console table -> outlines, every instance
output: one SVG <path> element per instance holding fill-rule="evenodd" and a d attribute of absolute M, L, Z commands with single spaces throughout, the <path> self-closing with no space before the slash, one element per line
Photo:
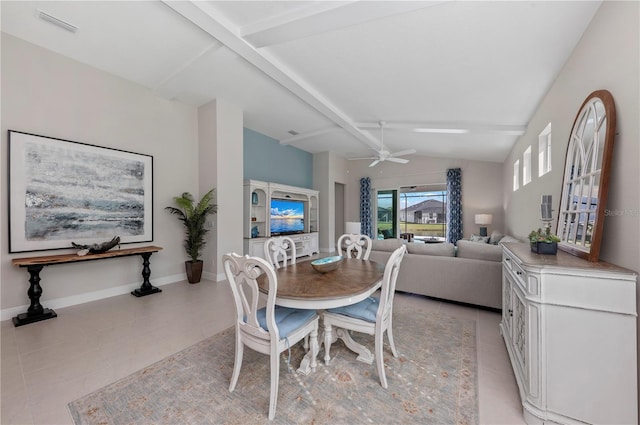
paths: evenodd
<path fill-rule="evenodd" d="M 636 284 L 636 273 L 604 262 L 589 262 L 561 251 L 554 255 L 532 254 L 529 244 L 507 243 L 503 245 L 503 308 L 500 328 L 513 368 L 522 401 L 524 421 L 530 424 L 554 423 L 561 424 L 609 423 L 625 424 L 637 423 Z"/>
<path fill-rule="evenodd" d="M 42 294 L 40 273 L 43 267 L 57 264 L 74 263 L 111 258 L 139 255 L 143 257 L 143 268 L 142 272 L 143 280 L 141 287 L 130 293 L 138 297 L 160 292 L 159 288 L 152 286 L 149 280 L 150 274 L 149 259 L 152 253 L 160 251 L 162 247 L 152 246 L 113 250 L 97 254 L 88 254 L 82 257 L 75 254 L 67 254 L 21 258 L 13 258 L 12 265 L 26 268 L 30 276 L 30 286 L 27 292 L 31 304 L 26 313 L 19 314 L 11 320 L 16 327 L 56 317 L 58 316 L 53 310 L 42 306 L 39 300 Z"/>

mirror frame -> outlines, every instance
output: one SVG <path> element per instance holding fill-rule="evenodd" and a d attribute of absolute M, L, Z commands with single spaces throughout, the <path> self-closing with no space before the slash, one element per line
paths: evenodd
<path fill-rule="evenodd" d="M 558 244 L 559 249 L 590 261 L 598 261 L 603 233 L 603 225 L 607 200 L 616 124 L 616 114 L 614 101 L 611 93 L 606 90 L 598 90 L 590 94 L 583 103 L 574 121 L 567 147 L 557 225 L 557 235 L 562 239 Z M 584 242 L 579 244 L 569 241 L 566 235 L 570 228 L 565 230 L 565 226 L 569 221 L 569 214 L 576 214 L 575 210 L 571 211 L 570 193 L 572 186 L 572 174 L 575 156 L 574 151 L 574 145 L 578 142 L 582 142 L 586 125 L 581 125 L 586 116 L 593 111 L 598 123 L 594 127 L 593 135 L 587 137 L 593 137 L 592 145 L 599 149 L 602 134 L 598 132 L 603 124 L 605 128 L 603 148 L 593 154 L 601 155 L 601 168 L 583 172 L 576 178 L 581 178 L 586 174 L 599 175 L 597 195 L 597 204 L 591 232 L 590 245 L 586 246 Z M 599 102 L 604 106 L 604 115 L 599 117 L 594 105 Z M 585 162 L 598 164 L 598 158 Z M 584 238 L 586 240 L 587 231 L 585 227 Z"/>

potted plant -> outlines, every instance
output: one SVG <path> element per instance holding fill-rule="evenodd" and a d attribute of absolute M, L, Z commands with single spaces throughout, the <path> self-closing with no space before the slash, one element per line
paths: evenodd
<path fill-rule="evenodd" d="M 174 202 L 177 207 L 170 206 L 164 207 L 167 211 L 178 216 L 185 226 L 186 236 L 183 245 L 190 260 L 185 261 L 185 265 L 187 276 L 189 283 L 198 283 L 201 278 L 203 266 L 203 261 L 200 259 L 201 253 L 206 244 L 205 236 L 208 232 L 206 225 L 207 217 L 217 211 L 217 205 L 212 203 L 214 196 L 215 188 L 208 191 L 196 204 L 194 198 L 190 193 L 186 192 L 179 196 L 173 198 Z"/>
<path fill-rule="evenodd" d="M 560 238 L 550 232 L 550 228 L 546 227 L 544 231 L 540 228 L 536 231 L 532 231 L 528 236 L 530 243 L 531 247 L 531 251 L 541 254 L 548 254 L 555 255 L 557 252 L 557 244 L 560 240 Z"/>

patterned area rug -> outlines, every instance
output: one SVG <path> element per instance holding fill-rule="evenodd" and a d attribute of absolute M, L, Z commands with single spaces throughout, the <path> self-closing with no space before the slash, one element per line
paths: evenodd
<path fill-rule="evenodd" d="M 400 356 L 394 359 L 387 344 L 384 351 L 388 389 L 381 388 L 375 364 L 369 365 L 356 360 L 356 356 L 339 341 L 331 346 L 332 362 L 328 367 L 324 365 L 322 347 L 318 357 L 318 366 L 315 372 L 305 377 L 287 369 L 287 351 L 282 354 L 277 410 L 274 421 L 268 422 L 269 383 L 270 379 L 268 357 L 246 348 L 243 363 L 236 389 L 231 394 L 228 390 L 234 359 L 234 327 L 224 331 L 69 404 L 71 414 L 76 424 L 243 424 L 356 424 L 360 423 L 383 424 L 478 424 L 476 340 L 475 321 L 430 313 L 413 308 L 403 308 L 397 297 L 394 312 L 394 335 Z M 305 352 L 299 344 L 292 348 L 290 364 L 296 368 Z M 373 350 L 374 337 L 355 333 L 353 338 Z"/>

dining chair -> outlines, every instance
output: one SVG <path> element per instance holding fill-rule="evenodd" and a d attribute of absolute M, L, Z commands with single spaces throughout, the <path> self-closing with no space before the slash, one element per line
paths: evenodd
<path fill-rule="evenodd" d="M 325 335 L 325 362 L 329 364 L 330 354 L 330 347 L 332 343 L 332 326 L 376 336 L 374 352 L 378 373 L 382 387 L 388 388 L 383 359 L 383 337 L 386 330 L 393 356 L 398 357 L 393 337 L 392 326 L 392 313 L 396 282 L 401 262 L 406 251 L 405 244 L 395 250 L 387 261 L 382 281 L 380 297 L 369 297 L 359 303 L 326 310 L 323 315 L 323 324 Z"/>
<path fill-rule="evenodd" d="M 244 346 L 270 356 L 270 385 L 269 420 L 274 419 L 277 402 L 280 366 L 279 361 L 281 353 L 297 343 L 307 335 L 311 335 L 312 351 L 311 367 L 316 368 L 315 359 L 317 352 L 318 315 L 315 310 L 296 309 L 276 306 L 277 279 L 273 266 L 263 259 L 258 257 L 241 256 L 234 253 L 223 255 L 224 270 L 231 287 L 236 308 L 236 338 L 234 367 L 229 388 L 230 393 L 235 390 L 243 359 Z M 268 280 L 268 290 L 266 306 L 258 309 L 259 299 L 259 290 L 257 279 L 264 272 Z"/>
<path fill-rule="evenodd" d="M 336 246 L 339 255 L 344 255 L 348 258 L 352 258 L 368 260 L 372 247 L 372 241 L 369 236 L 361 234 L 344 234 L 339 237 Z"/>
<path fill-rule="evenodd" d="M 264 245 L 265 258 L 277 269 L 281 267 L 285 267 L 289 264 L 296 264 L 296 249 L 295 244 L 292 238 L 284 236 L 279 236 L 267 239 Z"/>

